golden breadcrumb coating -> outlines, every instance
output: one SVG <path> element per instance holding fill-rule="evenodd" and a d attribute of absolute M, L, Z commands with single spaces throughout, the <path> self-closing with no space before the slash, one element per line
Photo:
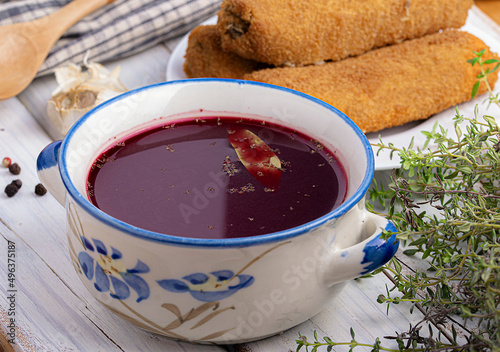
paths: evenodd
<path fill-rule="evenodd" d="M 196 26 L 189 36 L 185 57 L 184 68 L 186 75 L 190 78 L 206 77 L 225 78 L 242 78 L 244 74 L 249 73 L 258 69 L 268 67 L 268 65 L 251 60 L 241 58 L 234 54 L 223 52 L 221 48 L 220 38 L 217 34 L 215 25 Z"/>
<path fill-rule="evenodd" d="M 218 13 L 217 29 L 221 37 L 223 51 L 231 51 L 242 57 L 278 66 L 300 66 L 328 60 L 337 60 L 361 54 L 371 49 L 434 33 L 446 28 L 460 28 L 464 24 L 474 0 L 244 0 L 224 0 Z"/>
<path fill-rule="evenodd" d="M 301 67 L 264 69 L 245 75 L 245 79 L 263 82 L 283 86 L 303 92 L 316 97 L 334 106 L 346 114 L 365 132 L 372 132 L 426 118 L 443 110 L 471 99 L 472 88 L 480 69 L 478 65 L 472 66 L 466 61 L 475 57 L 473 53 L 485 49 L 484 60 L 498 58 L 497 54 L 490 52 L 486 45 L 472 34 L 457 30 L 450 30 L 374 50 L 359 56 L 325 64 Z M 493 87 L 498 77 L 498 71 L 488 77 L 489 84 Z M 484 93 L 486 89 L 483 83 L 478 94 Z"/>

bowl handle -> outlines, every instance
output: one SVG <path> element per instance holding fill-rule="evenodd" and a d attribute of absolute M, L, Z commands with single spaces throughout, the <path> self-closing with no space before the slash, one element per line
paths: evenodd
<path fill-rule="evenodd" d="M 62 141 L 60 140 L 52 143 L 45 147 L 40 153 L 37 159 L 37 172 L 40 180 L 50 193 L 63 207 L 65 204 L 66 191 L 60 175 L 58 164 L 59 156 L 59 151 Z"/>
<path fill-rule="evenodd" d="M 369 212 L 365 210 L 366 216 L 364 220 L 363 231 L 367 232 L 372 231 L 368 238 L 350 247 L 341 249 L 336 249 L 328 258 L 325 267 L 323 279 L 327 287 L 331 286 L 337 283 L 342 282 L 365 275 L 379 268 L 389 261 L 395 254 L 399 246 L 399 242 L 395 234 L 391 235 L 387 240 L 382 238 L 383 229 L 395 233 L 397 231 L 393 223 L 381 216 Z"/>

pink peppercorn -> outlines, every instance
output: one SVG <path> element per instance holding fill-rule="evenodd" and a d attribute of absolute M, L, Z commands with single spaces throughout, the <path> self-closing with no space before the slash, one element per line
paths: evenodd
<path fill-rule="evenodd" d="M 2 161 L 2 166 L 6 168 L 10 166 L 12 162 L 11 158 L 7 157 L 4 157 Z"/>

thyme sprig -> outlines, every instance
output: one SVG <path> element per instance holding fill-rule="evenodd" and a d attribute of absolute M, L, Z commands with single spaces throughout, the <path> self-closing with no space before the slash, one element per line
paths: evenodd
<path fill-rule="evenodd" d="M 423 132 L 427 140 L 423 149 L 413 147 L 413 140 L 408 148 L 399 148 L 381 141 L 376 146 L 381 150 L 389 150 L 391 155 L 398 154 L 401 160 L 401 167 L 393 171 L 388 189 L 374 181 L 374 187 L 369 193 L 369 210 L 381 205 L 387 212 L 386 216 L 395 224 L 398 231 L 397 237 L 404 243 L 404 255 L 421 257 L 428 266 L 425 270 L 407 270 L 397 256 L 372 276 L 382 272 L 389 277 L 394 285 L 378 296 L 377 302 L 387 305 L 388 314 L 392 305 L 407 301 L 411 313 L 415 307 L 425 315 L 422 320 L 407 330 L 384 338 L 398 342 L 396 349 L 383 347 L 379 338 L 373 343 L 361 343 L 357 341 L 351 327 L 351 342 L 336 342 L 327 336 L 319 340 L 315 331 L 313 342 L 301 335 L 296 341 L 298 352 L 302 347 L 316 351 L 323 346 L 330 352 L 335 346 L 347 346 L 351 350 L 360 347 L 369 347 L 373 351 L 500 351 L 500 129 L 494 117 L 488 115 L 480 116 L 477 105 L 473 117 L 463 117 L 457 108 L 454 120 L 454 136 L 449 136 L 447 130 L 436 124 L 432 131 Z M 475 57 L 468 61 L 471 65 L 479 65 L 480 73 L 472 90 L 472 97 L 476 96 L 481 84 L 485 84 L 489 94 L 488 103 L 500 107 L 499 95 L 494 93 L 486 78 L 500 68 L 499 60 L 483 60 L 484 51 L 474 53 Z M 460 325 L 465 331 L 465 336 L 458 340 L 455 325 Z M 451 333 L 442 327 L 445 322 L 451 322 Z M 424 325 L 429 329 L 427 336 L 420 335 Z M 433 337 L 433 326 L 439 329 L 439 336 Z"/>

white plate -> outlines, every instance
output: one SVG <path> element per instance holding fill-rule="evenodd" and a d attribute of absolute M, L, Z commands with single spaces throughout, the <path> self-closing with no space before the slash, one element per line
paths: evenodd
<path fill-rule="evenodd" d="M 425 136 L 420 132 L 425 131 L 431 131 L 436 121 L 444 128 L 449 131 L 449 136 L 454 136 L 453 118 L 456 113 L 455 107 L 453 107 L 433 116 L 426 120 L 412 123 L 374 133 L 367 134 L 368 139 L 372 145 L 379 144 L 379 137 L 386 146 L 390 143 L 397 147 L 408 147 L 412 137 L 414 140 L 414 148 L 423 147 L 425 142 Z M 466 24 L 462 29 L 467 31 L 482 39 L 490 48 L 494 52 L 500 53 L 500 27 L 475 6 L 470 11 Z M 180 40 L 173 52 L 167 65 L 167 79 L 169 81 L 187 78 L 183 69 L 184 57 L 187 46 L 189 33 Z M 375 170 L 388 170 L 400 167 L 400 158 L 395 154 L 391 160 L 390 153 L 386 150 L 379 151 L 379 147 L 373 146 L 375 157 Z M 473 101 L 464 103 L 458 106 L 461 115 L 468 117 L 473 117 L 474 109 L 475 105 L 487 98 L 487 94 Z M 215 15 L 201 24 L 215 24 L 217 20 Z M 486 106 L 480 103 L 480 115 L 486 113 Z M 491 107 L 487 113 L 494 116 L 498 111 L 492 111 L 495 107 Z M 500 81 L 496 86 L 495 93 L 500 93 Z"/>
<path fill-rule="evenodd" d="M 170 81 L 188 78 L 185 73 L 183 68 L 184 60 L 184 56 L 187 48 L 189 33 L 182 38 L 174 49 L 169 59 L 167 66 L 167 70 L 166 77 L 167 81 Z M 217 16 L 214 16 L 199 24 L 202 25 L 216 24 L 217 20 Z"/>

